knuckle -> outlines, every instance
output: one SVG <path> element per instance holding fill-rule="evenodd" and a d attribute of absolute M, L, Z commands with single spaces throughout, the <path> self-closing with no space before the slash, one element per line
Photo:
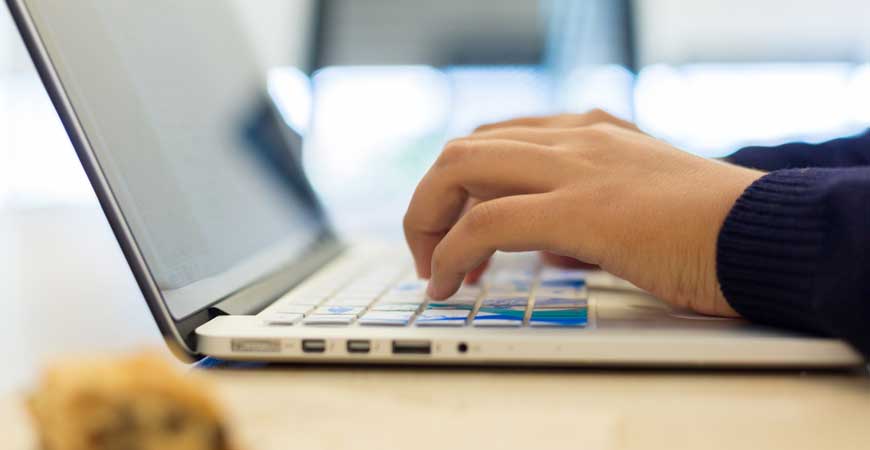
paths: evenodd
<path fill-rule="evenodd" d="M 454 165 L 460 163 L 466 159 L 471 148 L 471 141 L 467 139 L 454 139 L 447 143 L 436 161 L 435 166 L 442 168 Z"/>
<path fill-rule="evenodd" d="M 603 109 L 598 108 L 594 108 L 586 113 L 587 116 L 597 122 L 606 121 L 611 120 L 611 115 Z"/>
<path fill-rule="evenodd" d="M 471 234 L 478 234 L 487 230 L 497 221 L 497 213 L 496 208 L 487 203 L 480 203 L 469 210 L 466 214 L 463 221 L 464 225 L 464 231 Z"/>
<path fill-rule="evenodd" d="M 476 127 L 473 132 L 472 134 L 490 130 L 499 126 L 499 124 L 497 123 L 488 123 Z"/>
<path fill-rule="evenodd" d="M 404 229 L 406 234 L 413 228 L 413 219 L 409 211 L 404 214 L 402 221 L 403 229 Z"/>
<path fill-rule="evenodd" d="M 611 136 L 611 129 L 607 124 L 597 123 L 578 130 L 578 135 L 589 143 L 599 143 L 608 140 Z"/>

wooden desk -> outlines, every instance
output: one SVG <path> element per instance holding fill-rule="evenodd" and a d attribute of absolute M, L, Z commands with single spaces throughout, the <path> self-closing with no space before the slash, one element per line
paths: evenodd
<path fill-rule="evenodd" d="M 870 378 L 846 373 L 625 371 L 280 366 L 254 369 L 208 371 L 248 450 L 281 449 L 498 448 L 539 449 L 552 447 L 586 449 L 700 449 L 785 448 L 791 449 L 870 448 Z M 100 212 L 94 207 L 0 213 L 0 292 L 4 313 L 0 318 L 0 351 L 7 363 L 0 372 L 0 449 L 34 449 L 31 433 L 20 405 L 20 394 L 44 358 L 67 352 L 111 350 L 124 351 L 146 345 L 160 345 L 159 336 Z"/>

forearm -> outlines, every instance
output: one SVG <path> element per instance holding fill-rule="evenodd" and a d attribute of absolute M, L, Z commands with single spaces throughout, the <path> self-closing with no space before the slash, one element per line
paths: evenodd
<path fill-rule="evenodd" d="M 723 294 L 734 309 L 749 320 L 834 336 L 847 340 L 866 356 L 870 356 L 870 167 L 841 169 L 807 169 L 774 171 L 752 184 L 737 201 L 723 224 L 717 243 L 717 273 Z"/>
<path fill-rule="evenodd" d="M 758 146 L 743 148 L 725 159 L 729 162 L 742 166 L 768 171 L 793 168 L 816 167 L 843 167 L 866 166 L 870 165 L 870 130 L 860 135 L 832 140 L 818 144 L 798 143 L 792 143 L 771 147 L 762 147 Z"/>

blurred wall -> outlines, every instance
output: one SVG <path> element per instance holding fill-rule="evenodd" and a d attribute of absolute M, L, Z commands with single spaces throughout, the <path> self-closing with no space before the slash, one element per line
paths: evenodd
<path fill-rule="evenodd" d="M 22 43 L 17 33 L 17 29 L 5 5 L 0 8 L 0 74 L 20 71 L 28 68 L 30 63 L 28 59 Z"/>
<path fill-rule="evenodd" d="M 267 67 L 281 65 L 291 65 L 304 68 L 309 64 L 311 56 L 311 35 L 314 29 L 315 0 L 229 0 L 239 10 L 239 17 L 248 31 L 258 53 L 258 57 Z M 30 63 L 7 8 L 3 5 L 0 9 L 0 73 L 16 72 L 30 69 Z"/>
<path fill-rule="evenodd" d="M 258 52 L 258 57 L 267 67 L 289 65 L 307 69 L 311 60 L 312 34 L 314 30 L 315 3 L 319 0 L 231 0 L 239 10 L 240 19 L 248 30 Z"/>
<path fill-rule="evenodd" d="M 636 26 L 637 57 L 641 66 L 653 63 L 729 62 L 784 61 L 870 61 L 870 0 L 634 0 Z"/>
<path fill-rule="evenodd" d="M 423 64 L 439 66 L 457 64 L 539 64 L 542 55 L 545 32 L 545 24 L 541 13 L 539 0 L 446 0 L 434 1 L 422 0 L 406 1 L 384 0 L 318 0 L 322 16 L 318 41 L 318 65 Z"/>

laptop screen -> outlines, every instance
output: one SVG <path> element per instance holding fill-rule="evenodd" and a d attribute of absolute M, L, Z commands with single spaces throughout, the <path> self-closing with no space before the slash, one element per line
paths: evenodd
<path fill-rule="evenodd" d="M 152 0 L 139 2 L 88 0 L 29 0 L 27 6 L 78 119 L 137 244 L 174 318 L 183 318 L 298 258 L 322 236 L 327 227 L 299 163 L 301 139 L 284 126 L 265 96 L 265 72 L 254 59 L 228 0 Z"/>

